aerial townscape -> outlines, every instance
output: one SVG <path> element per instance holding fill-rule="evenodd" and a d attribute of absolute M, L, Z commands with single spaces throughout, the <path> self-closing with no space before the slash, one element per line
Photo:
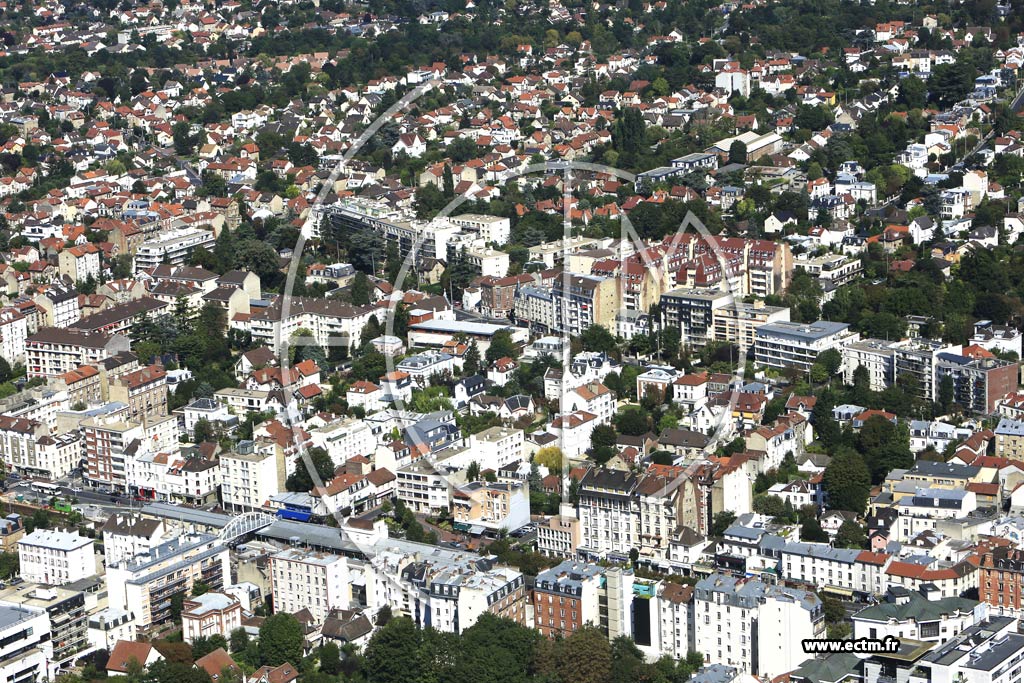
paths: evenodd
<path fill-rule="evenodd" d="M 1024 14 L 1024 0 L 102 0 L 0 2 L 0 683 L 1024 683 Z"/>

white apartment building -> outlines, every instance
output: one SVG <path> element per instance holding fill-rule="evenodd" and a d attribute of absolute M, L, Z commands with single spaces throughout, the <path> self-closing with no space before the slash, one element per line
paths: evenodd
<path fill-rule="evenodd" d="M 508 273 L 510 262 L 510 257 L 508 253 L 488 247 L 480 247 L 472 246 L 465 249 L 463 255 L 466 261 L 482 276 L 503 277 Z"/>
<path fill-rule="evenodd" d="M 344 200 L 336 205 L 330 213 L 328 220 L 332 223 L 361 228 L 367 227 L 382 235 L 385 239 L 396 244 L 400 257 L 406 258 L 415 245 L 419 255 L 425 258 L 446 258 L 448 243 L 463 229 L 448 219 L 439 219 L 430 221 L 408 220 L 407 216 L 383 204 L 357 198 Z"/>
<path fill-rule="evenodd" d="M 861 610 L 852 616 L 853 638 L 883 639 L 890 637 L 934 643 L 943 643 L 955 637 L 963 631 L 987 619 L 990 606 L 986 603 L 959 597 L 938 598 L 895 586 L 888 591 L 883 601 Z"/>
<path fill-rule="evenodd" d="M 201 420 L 205 420 L 215 427 L 219 423 L 228 423 L 237 420 L 225 405 L 210 397 L 201 397 L 194 400 L 183 408 L 185 431 L 189 438 L 194 438 L 196 424 Z"/>
<path fill-rule="evenodd" d="M 92 539 L 81 536 L 75 531 L 68 531 L 57 529 L 37 529 L 18 541 L 18 549 L 20 565 L 20 575 L 27 581 L 48 585 L 62 585 L 74 582 L 97 574 L 96 561 Z"/>
<path fill-rule="evenodd" d="M 790 580 L 803 582 L 821 589 L 829 589 L 867 594 L 881 594 L 885 584 L 885 570 L 889 556 L 853 549 L 835 548 L 823 543 L 786 542 L 772 538 L 763 544 L 772 549 L 771 556 L 779 559 L 780 574 Z M 771 541 L 777 541 L 773 548 Z"/>
<path fill-rule="evenodd" d="M 109 518 L 102 528 L 105 565 L 116 564 L 139 555 L 148 554 L 152 548 L 166 541 L 166 530 L 162 520 L 129 513 L 116 513 Z"/>
<path fill-rule="evenodd" d="M 453 224 L 467 231 L 475 233 L 484 243 L 493 243 L 500 246 L 506 243 L 510 238 L 511 226 L 509 218 L 479 214 L 463 214 L 447 219 Z"/>
<path fill-rule="evenodd" d="M 49 327 L 40 329 L 25 340 L 26 368 L 28 377 L 53 377 L 64 374 L 81 366 L 100 362 L 122 351 L 130 351 L 130 343 L 128 338 L 120 334 L 109 335 L 102 333 Z"/>
<path fill-rule="evenodd" d="M 62 286 L 55 286 L 36 296 L 34 300 L 40 319 L 40 324 L 50 327 L 62 329 L 69 327 L 79 321 L 81 317 L 81 312 L 78 302 L 78 292 L 72 288 L 66 288 Z"/>
<path fill-rule="evenodd" d="M 472 435 L 468 438 L 468 449 L 482 470 L 487 469 L 497 470 L 511 464 L 522 462 L 524 458 L 524 432 L 520 429 L 494 426 Z"/>
<path fill-rule="evenodd" d="M 246 512 L 262 509 L 273 494 L 284 490 L 284 481 L 286 477 L 286 464 L 282 453 L 277 448 L 260 446 L 250 441 L 240 441 L 235 451 L 222 452 L 219 457 L 220 463 L 220 486 L 222 503 L 225 509 L 235 512 Z"/>
<path fill-rule="evenodd" d="M 16 310 L 8 308 L 0 311 L 0 355 L 12 365 L 25 362 L 26 341 L 28 336 L 28 323 L 27 318 Z"/>
<path fill-rule="evenodd" d="M 237 599 L 224 593 L 210 592 L 184 600 L 181 616 L 184 642 L 192 644 L 199 638 L 208 638 L 215 634 L 225 635 L 242 626 L 242 605 Z"/>
<path fill-rule="evenodd" d="M 52 656 L 52 644 L 50 640 L 50 620 L 46 611 L 32 607 L 7 603 L 0 603 L 0 678 L 11 683 L 32 683 L 51 679 L 51 673 L 48 669 L 48 663 Z"/>
<path fill-rule="evenodd" d="M 671 385 L 674 403 L 680 404 L 687 415 L 706 406 L 708 399 L 708 373 L 690 373 L 674 379 Z"/>
<path fill-rule="evenodd" d="M 1009 617 L 991 617 L 965 629 L 959 634 L 935 645 L 930 649 L 918 648 L 909 656 L 888 656 L 879 654 L 863 660 L 863 683 L 883 683 L 894 680 L 909 680 L 927 671 L 927 680 L 938 683 L 968 682 L 973 683 L 1018 683 L 1021 678 L 1021 664 L 1024 660 L 1024 636 L 1017 631 L 1017 620 Z"/>
<path fill-rule="evenodd" d="M 1022 355 L 1022 341 L 1024 337 L 1020 330 L 1013 327 L 997 325 L 988 319 L 975 322 L 973 334 L 968 343 L 979 346 L 993 352 L 1009 352 L 1016 353 L 1019 359 Z M 0 324 L 2 324 L 2 318 L 0 318 Z"/>
<path fill-rule="evenodd" d="M 378 445 L 378 439 L 368 424 L 361 420 L 351 417 L 346 417 L 310 431 L 310 441 L 312 445 L 326 450 L 335 463 L 341 463 L 356 455 L 370 456 L 375 452 Z"/>
<path fill-rule="evenodd" d="M 17 418 L 6 415 L 0 415 L 0 457 L 7 468 L 24 474 L 28 468 L 34 469 L 41 464 L 37 455 L 37 441 L 48 434 L 48 430 L 44 424 L 39 421 L 23 418 Z"/>
<path fill-rule="evenodd" d="M 27 454 L 29 458 L 19 461 L 15 459 L 12 464 L 19 471 L 52 479 L 57 479 L 65 477 L 74 469 L 79 466 L 84 445 L 84 437 L 80 431 L 76 430 L 53 436 L 42 436 L 35 441 L 35 461 L 31 456 L 31 451 Z"/>
<path fill-rule="evenodd" d="M 91 277 L 99 283 L 101 268 L 101 250 L 95 244 L 88 243 L 64 249 L 58 255 L 58 262 L 60 274 L 68 277 L 74 282 L 85 281 Z"/>
<path fill-rule="evenodd" d="M 456 368 L 456 358 L 448 353 L 431 351 L 410 356 L 401 360 L 395 367 L 397 372 L 405 372 L 420 388 L 428 383 L 431 376 L 448 372 L 454 372 Z"/>
<path fill-rule="evenodd" d="M 739 579 L 719 574 L 713 574 L 696 584 L 693 597 L 695 650 L 703 654 L 706 662 L 723 664 L 753 675 L 772 677 L 791 671 L 807 658 L 802 646 L 802 640 L 822 637 L 824 632 L 824 614 L 820 599 L 812 592 L 765 584 L 756 580 Z"/>
<path fill-rule="evenodd" d="M 33 387 L 22 391 L 4 399 L 0 399 L 0 415 L 39 422 L 52 434 L 68 429 L 72 429 L 74 425 L 64 425 L 58 428 L 58 414 L 69 410 L 71 404 L 70 395 L 65 385 L 58 381 L 48 381 L 46 385 Z"/>
<path fill-rule="evenodd" d="M 599 382 L 592 382 L 566 391 L 561 398 L 560 410 L 564 412 L 574 412 L 581 411 L 594 415 L 594 425 L 611 424 L 615 412 L 616 404 L 615 397 L 612 391 Z"/>
<path fill-rule="evenodd" d="M 436 513 L 450 508 L 453 488 L 447 477 L 424 458 L 418 460 L 398 469 L 396 473 L 397 483 L 397 497 L 408 507 L 417 513 Z"/>
<path fill-rule="evenodd" d="M 232 387 L 226 387 L 215 392 L 214 398 L 231 410 L 242 415 L 252 412 L 264 412 L 270 410 L 280 414 L 282 407 L 279 402 L 274 400 L 272 392 L 265 390 L 256 390 Z"/>
<path fill-rule="evenodd" d="M 905 543 L 922 532 L 935 529 L 937 520 L 965 516 L 978 508 L 976 492 L 959 489 L 953 490 L 938 488 L 919 488 L 911 495 L 904 495 L 895 506 L 899 514 L 898 519 L 892 530 L 892 539 Z"/>
<path fill-rule="evenodd" d="M 594 415 L 583 410 L 570 413 L 562 414 L 554 418 L 548 427 L 548 432 L 554 435 L 558 440 L 556 445 L 561 449 L 564 456 L 568 458 L 579 458 L 591 447 L 591 435 L 597 423 Z"/>
<path fill-rule="evenodd" d="M 841 254 L 830 253 L 820 256 L 814 256 L 800 255 L 794 259 L 794 266 L 802 268 L 817 279 L 825 291 L 831 291 L 852 281 L 860 276 L 863 272 L 863 267 L 860 259 Z"/>
<path fill-rule="evenodd" d="M 323 349 L 340 345 L 352 346 L 358 343 L 363 328 L 371 316 L 381 319 L 385 312 L 372 306 L 354 307 L 335 299 L 298 297 L 289 297 L 287 305 L 280 299 L 269 306 L 262 308 L 254 308 L 248 321 L 233 321 L 232 326 L 251 333 L 254 343 L 268 346 L 276 356 L 280 354 L 283 347 L 299 329 L 309 330 L 317 344 Z"/>
<path fill-rule="evenodd" d="M 843 375 L 844 383 L 852 386 L 854 381 L 854 374 L 859 367 L 864 367 L 868 374 L 871 390 L 880 392 L 895 382 L 895 358 L 896 352 L 892 347 L 892 342 L 879 339 L 863 339 L 844 345 L 840 350 L 843 360 Z"/>
<path fill-rule="evenodd" d="M 173 501 L 180 501 L 190 505 L 201 506 L 216 502 L 218 487 L 221 482 L 220 465 L 219 461 L 196 456 L 176 457 L 164 474 L 168 487 L 168 496 Z"/>
<path fill-rule="evenodd" d="M 165 263 L 175 266 L 184 265 L 192 253 L 200 247 L 212 248 L 216 241 L 213 231 L 197 228 L 180 228 L 182 229 L 163 231 L 157 238 L 147 241 L 140 245 L 134 256 L 134 269 L 136 273 L 153 268 Z"/>
<path fill-rule="evenodd" d="M 678 660 L 683 659 L 696 648 L 694 643 L 695 633 L 693 600 L 694 588 L 664 581 L 658 588 L 657 600 L 652 601 L 652 606 L 657 606 L 657 639 L 652 638 L 652 643 L 660 655 L 666 655 Z"/>
<path fill-rule="evenodd" d="M 805 371 L 810 369 L 820 353 L 829 349 L 840 349 L 845 345 L 859 340 L 859 333 L 850 331 L 848 324 L 825 321 L 818 321 L 813 323 L 779 322 L 760 326 L 756 331 L 755 350 L 755 360 L 758 365 L 779 368 L 794 367 Z"/>
<path fill-rule="evenodd" d="M 100 611 L 91 613 L 88 622 L 88 641 L 91 646 L 100 649 L 106 649 L 119 641 L 136 641 L 137 631 L 133 615 L 129 611 L 113 608 L 107 608 Z"/>
<path fill-rule="evenodd" d="M 110 607 L 131 611 L 135 615 L 138 629 L 144 630 L 165 621 L 171 617 L 171 597 L 183 591 L 190 595 L 195 583 L 202 582 L 216 592 L 230 583 L 229 549 L 215 535 L 190 533 L 175 537 L 150 549 L 148 553 L 108 565 L 107 571 L 107 588 Z"/>
<path fill-rule="evenodd" d="M 905 375 L 916 380 L 917 396 L 926 400 L 935 400 L 938 383 L 938 374 L 939 356 L 945 354 L 960 355 L 962 347 L 958 345 L 948 345 L 943 342 L 919 337 L 896 342 L 892 346 L 895 352 L 894 364 L 895 368 L 894 373 L 896 378 Z"/>
<path fill-rule="evenodd" d="M 581 544 L 578 550 L 582 557 L 599 559 L 609 555 L 628 558 L 630 550 L 640 546 L 641 525 L 633 503 L 633 495 L 637 486 L 636 476 L 628 472 L 595 468 L 588 471 L 580 482 L 578 511 L 582 533 Z"/>
<path fill-rule="evenodd" d="M 297 548 L 291 548 L 270 556 L 269 569 L 272 598 L 275 612 L 293 613 L 304 608 L 308 609 L 317 623 L 322 623 L 328 612 L 333 608 L 348 609 L 352 602 L 351 584 L 347 557 Z"/>
<path fill-rule="evenodd" d="M 367 600 L 371 606 L 389 604 L 395 613 L 410 616 L 419 627 L 429 626 L 440 631 L 459 633 L 473 625 L 481 615 L 488 612 L 500 617 L 508 618 L 520 624 L 526 624 L 525 580 L 521 572 L 507 567 L 495 566 L 489 568 L 481 565 L 477 554 L 395 539 L 384 538 L 374 544 L 371 562 L 367 572 Z"/>
<path fill-rule="evenodd" d="M 760 298 L 750 303 L 734 300 L 726 305 L 711 309 L 713 329 L 710 334 L 715 341 L 735 343 L 746 349 L 753 348 L 756 340 L 756 329 L 765 324 L 790 321 L 790 311 L 789 307 L 767 306 Z"/>
<path fill-rule="evenodd" d="M 944 422 L 936 421 L 910 420 L 909 424 L 910 434 L 910 448 L 913 453 L 917 453 L 931 447 L 940 453 L 944 452 L 947 447 L 954 442 L 959 443 L 971 437 L 974 432 L 972 428 L 958 426 Z"/>

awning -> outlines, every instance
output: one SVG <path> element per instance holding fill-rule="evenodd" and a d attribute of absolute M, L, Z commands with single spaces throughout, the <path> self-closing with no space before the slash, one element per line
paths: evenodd
<path fill-rule="evenodd" d="M 822 588 L 822 592 L 826 592 L 831 594 L 849 598 L 852 598 L 854 594 L 852 589 L 848 589 L 834 586 L 826 586 Z"/>
<path fill-rule="evenodd" d="M 480 525 L 474 525 L 469 528 L 470 535 L 477 536 L 481 535 L 485 532 L 485 527 Z"/>

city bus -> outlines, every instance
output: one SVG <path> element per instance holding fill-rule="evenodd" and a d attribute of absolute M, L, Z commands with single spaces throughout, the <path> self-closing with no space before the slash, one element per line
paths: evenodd
<path fill-rule="evenodd" d="M 61 487 L 47 482 L 33 481 L 30 487 L 32 491 L 39 493 L 48 497 L 56 496 L 61 493 Z"/>

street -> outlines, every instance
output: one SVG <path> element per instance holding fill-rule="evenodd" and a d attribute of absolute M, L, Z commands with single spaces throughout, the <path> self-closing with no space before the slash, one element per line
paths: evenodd
<path fill-rule="evenodd" d="M 134 507 L 137 502 L 127 496 L 103 494 L 93 490 L 75 486 L 63 485 L 59 483 L 60 491 L 59 496 L 70 501 L 77 501 L 72 504 L 80 508 L 89 505 L 108 510 L 115 510 L 125 507 Z M 11 483 L 8 487 L 8 495 L 16 496 L 21 495 L 26 502 L 48 505 L 51 497 L 31 490 L 32 481 L 19 481 Z"/>

